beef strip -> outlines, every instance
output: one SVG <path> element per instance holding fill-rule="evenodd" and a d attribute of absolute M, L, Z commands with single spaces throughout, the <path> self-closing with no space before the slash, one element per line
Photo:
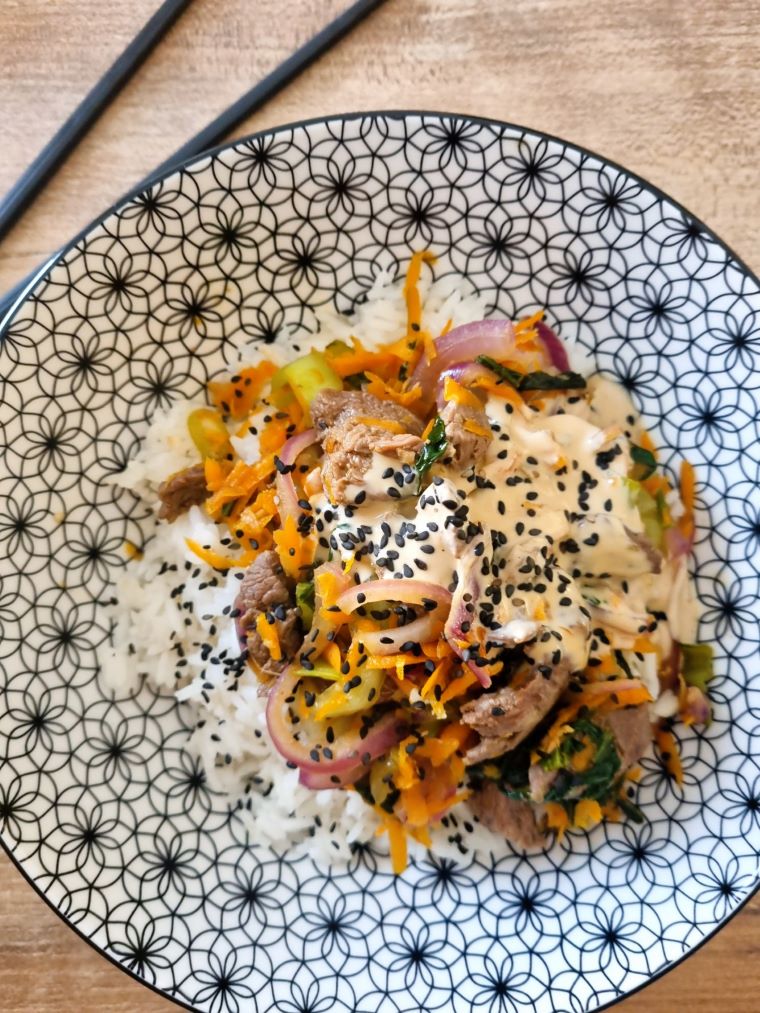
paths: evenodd
<path fill-rule="evenodd" d="M 536 823 L 534 806 L 527 802 L 508 798 L 493 782 L 486 782 L 469 800 L 469 805 L 482 824 L 494 832 L 507 839 L 514 847 L 523 850 L 542 849 L 545 845 L 545 838 Z"/>
<path fill-rule="evenodd" d="M 484 411 L 468 405 L 461 405 L 452 400 L 446 403 L 440 414 L 444 423 L 448 445 L 444 460 L 451 461 L 463 472 L 481 464 L 485 457 L 490 440 L 490 424 Z M 466 424 L 484 431 L 487 435 L 481 435 L 466 428 Z"/>
<path fill-rule="evenodd" d="M 295 658 L 302 644 L 302 636 L 299 612 L 293 603 L 292 588 L 285 575 L 276 552 L 272 550 L 261 552 L 247 570 L 240 585 L 234 608 L 240 612 L 237 621 L 239 631 L 245 636 L 249 655 L 266 673 L 277 673 Z M 262 613 L 274 614 L 278 608 L 285 618 L 275 617 L 274 625 L 277 633 L 283 656 L 280 661 L 273 661 L 256 628 L 257 617 Z"/>
<path fill-rule="evenodd" d="M 601 722 L 614 736 L 623 769 L 627 769 L 638 762 L 646 752 L 652 741 L 652 732 L 648 704 L 642 704 L 637 706 L 613 711 L 604 717 Z"/>
<path fill-rule="evenodd" d="M 481 741 L 466 753 L 466 760 L 470 765 L 500 755 L 516 747 L 536 726 L 554 705 L 568 684 L 570 672 L 568 666 L 559 664 L 546 679 L 536 670 L 528 683 L 516 691 L 507 686 L 494 693 L 481 694 L 461 708 L 461 721 L 481 734 Z"/>
<path fill-rule="evenodd" d="M 325 454 L 322 470 L 323 479 L 333 502 L 344 502 L 348 500 L 347 488 L 352 485 L 359 485 L 371 463 L 373 452 L 392 455 L 410 464 L 421 445 L 422 422 L 412 413 L 401 406 L 360 391 L 322 390 L 311 404 L 311 414 Z M 395 423 L 403 428 L 403 432 L 391 432 L 380 424 L 373 424 L 372 420 Z"/>
<path fill-rule="evenodd" d="M 208 495 L 206 485 L 204 465 L 201 463 L 181 470 L 173 474 L 159 486 L 158 493 L 161 504 L 158 516 L 170 522 L 174 521 L 192 506 L 204 502 Z"/>

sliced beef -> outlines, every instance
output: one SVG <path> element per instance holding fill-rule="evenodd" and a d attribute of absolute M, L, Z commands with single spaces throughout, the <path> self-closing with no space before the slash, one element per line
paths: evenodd
<path fill-rule="evenodd" d="M 637 763 L 646 752 L 652 741 L 652 732 L 648 704 L 642 704 L 638 706 L 614 711 L 605 716 L 602 723 L 612 732 L 621 761 L 622 767 L 626 769 Z"/>
<path fill-rule="evenodd" d="M 448 445 L 444 459 L 452 462 L 463 472 L 481 464 L 485 457 L 490 440 L 490 424 L 484 411 L 468 405 L 461 405 L 452 400 L 447 402 L 440 414 L 445 426 Z"/>
<path fill-rule="evenodd" d="M 276 552 L 271 549 L 261 553 L 247 570 L 241 583 L 234 609 L 240 613 L 237 619 L 238 632 L 245 641 L 250 656 L 261 669 L 269 673 L 277 672 L 296 657 L 303 639 L 298 609 L 294 604 L 292 588 L 283 570 Z M 258 616 L 263 613 L 272 619 L 277 633 L 283 657 L 280 661 L 273 661 L 256 628 Z"/>
<path fill-rule="evenodd" d="M 481 734 L 481 741 L 466 753 L 466 761 L 471 764 L 500 755 L 516 747 L 536 726 L 554 705 L 568 684 L 570 672 L 567 666 L 557 665 L 546 678 L 536 670 L 528 683 L 516 690 L 506 686 L 494 693 L 482 694 L 461 708 L 461 721 Z"/>
<path fill-rule="evenodd" d="M 323 479 L 332 502 L 347 502 L 347 486 L 360 484 L 371 462 L 373 452 L 392 455 L 410 463 L 421 446 L 422 422 L 412 413 L 401 406 L 360 391 L 346 391 L 324 390 L 317 395 L 311 406 L 311 414 L 325 454 L 322 470 Z"/>
<path fill-rule="evenodd" d="M 492 782 L 488 782 L 470 798 L 469 805 L 482 824 L 492 831 L 507 839 L 515 847 L 522 850 L 542 849 L 545 845 L 545 838 L 536 824 L 535 809 L 530 803 L 509 798 Z"/>
<path fill-rule="evenodd" d="M 192 506 L 204 502 L 208 495 L 206 484 L 204 467 L 202 463 L 181 470 L 173 474 L 159 486 L 158 493 L 161 504 L 158 517 L 172 522 Z"/>
<path fill-rule="evenodd" d="M 533 802 L 543 802 L 548 792 L 558 775 L 558 770 L 550 771 L 546 770 L 538 763 L 533 763 L 529 769 L 529 785 Z"/>

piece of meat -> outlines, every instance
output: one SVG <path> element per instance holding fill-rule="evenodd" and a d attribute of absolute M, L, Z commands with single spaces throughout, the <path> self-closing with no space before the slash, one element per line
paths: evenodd
<path fill-rule="evenodd" d="M 325 454 L 322 469 L 323 480 L 333 502 L 346 502 L 349 498 L 347 491 L 349 486 L 360 484 L 371 463 L 373 452 L 395 456 L 410 464 L 421 445 L 422 422 L 412 413 L 401 406 L 360 391 L 346 391 L 324 390 L 317 395 L 311 406 L 311 414 Z"/>
<path fill-rule="evenodd" d="M 278 672 L 296 657 L 302 642 L 300 615 L 293 602 L 293 594 L 291 585 L 284 573 L 277 554 L 274 550 L 266 550 L 260 554 L 248 568 L 241 582 L 235 604 L 238 630 L 245 637 L 249 655 L 258 666 L 268 673 Z M 273 661 L 256 628 L 258 616 L 263 613 L 274 616 L 274 623 L 283 656 L 280 661 Z"/>
<path fill-rule="evenodd" d="M 452 400 L 447 402 L 441 412 L 441 417 L 444 423 L 448 445 L 444 460 L 452 462 L 462 471 L 466 471 L 481 464 L 485 457 L 490 440 L 490 424 L 484 410 L 467 405 L 459 404 Z"/>
<path fill-rule="evenodd" d="M 544 849 L 545 839 L 536 823 L 534 806 L 527 802 L 508 798 L 493 782 L 487 782 L 469 798 L 469 805 L 482 824 L 494 832 L 505 838 L 515 847 L 522 850 Z"/>
<path fill-rule="evenodd" d="M 202 503 L 208 496 L 206 484 L 204 464 L 200 463 L 183 469 L 173 474 L 159 486 L 158 493 L 161 504 L 158 517 L 172 522 L 192 506 Z"/>
<path fill-rule="evenodd" d="M 494 693 L 481 694 L 461 708 L 461 721 L 481 734 L 481 741 L 466 753 L 466 762 L 472 764 L 500 755 L 516 747 L 536 726 L 554 705 L 568 684 L 570 673 L 569 666 L 559 664 L 546 678 L 536 670 L 528 683 L 516 691 L 507 686 Z"/>
<path fill-rule="evenodd" d="M 407 409 L 391 401 L 386 401 L 366 392 L 358 391 L 339 391 L 327 389 L 317 394 L 311 405 L 312 419 L 318 432 L 358 417 L 377 418 L 386 421 L 397 422 L 408 432 L 419 436 L 424 426 L 419 418 Z"/>
<path fill-rule="evenodd" d="M 622 768 L 626 769 L 637 763 L 646 752 L 652 741 L 652 732 L 648 704 L 642 704 L 637 706 L 613 711 L 604 717 L 601 722 L 613 734 L 621 761 Z"/>
<path fill-rule="evenodd" d="M 543 802 L 546 795 L 558 775 L 558 771 L 554 770 L 550 771 L 543 768 L 540 763 L 533 763 L 530 767 L 528 773 L 531 797 L 534 802 Z"/>

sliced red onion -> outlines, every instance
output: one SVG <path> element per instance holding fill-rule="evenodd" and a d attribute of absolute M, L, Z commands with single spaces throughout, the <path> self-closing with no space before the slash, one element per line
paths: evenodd
<path fill-rule="evenodd" d="M 345 613 L 353 612 L 362 605 L 385 601 L 400 602 L 419 605 L 431 600 L 441 606 L 451 604 L 452 594 L 441 585 L 419 580 L 403 579 L 383 579 L 373 580 L 363 584 L 355 585 L 338 597 L 336 604 Z"/>
<path fill-rule="evenodd" d="M 479 355 L 486 355 L 498 359 L 508 358 L 515 350 L 515 336 L 513 326 L 510 320 L 498 319 L 473 322 L 457 327 L 435 340 L 436 355 L 431 361 L 423 354 L 411 378 L 411 385 L 420 384 L 423 401 L 428 405 L 432 404 L 435 396 L 437 378 L 454 364 L 473 360 Z"/>
<path fill-rule="evenodd" d="M 460 580 L 444 630 L 444 637 L 456 654 L 473 673 L 484 688 L 491 687 L 491 676 L 487 671 L 469 658 L 471 640 L 470 627 L 466 633 L 462 627 L 465 622 L 472 624 L 472 614 L 467 608 L 468 603 L 472 606 L 478 601 L 480 594 L 480 587 L 475 575 L 476 569 L 481 564 L 481 560 L 475 556 L 472 548 L 461 561 L 460 570 Z M 461 578 L 462 571 L 466 574 L 465 579 Z"/>
<path fill-rule="evenodd" d="M 434 611 L 411 622 L 397 628 L 377 631 L 361 632 L 358 636 L 368 653 L 374 655 L 388 655 L 398 653 L 406 642 L 412 642 L 416 644 L 426 643 L 436 638 L 440 631 L 441 617 Z"/>
<path fill-rule="evenodd" d="M 706 724 L 710 721 L 711 713 L 711 709 L 710 704 L 705 694 L 696 686 L 688 686 L 686 693 L 685 702 L 680 712 L 682 719 L 688 723 L 699 724 Z"/>
<path fill-rule="evenodd" d="M 536 325 L 536 329 L 539 337 L 546 350 L 552 364 L 558 371 L 564 372 L 569 371 L 570 366 L 567 354 L 564 345 L 560 339 L 551 328 L 540 320 Z"/>
<path fill-rule="evenodd" d="M 676 560 L 689 555 L 693 547 L 694 535 L 688 536 L 683 533 L 679 527 L 675 526 L 666 529 L 664 533 L 664 538 L 668 556 L 671 559 Z"/>
<path fill-rule="evenodd" d="M 297 521 L 301 512 L 298 502 L 299 498 L 293 480 L 291 470 L 283 474 L 278 470 L 275 478 L 275 482 L 279 503 L 279 510 L 281 521 L 285 521 L 288 516 L 293 516 Z M 299 455 L 317 441 L 316 431 L 312 428 L 294 436 L 287 440 L 278 456 L 282 464 L 289 467 L 294 466 Z"/>
<path fill-rule="evenodd" d="M 291 666 L 278 677 L 268 697 L 266 713 L 267 727 L 274 746 L 283 757 L 303 770 L 325 775 L 345 775 L 350 770 L 360 765 L 366 767 L 368 763 L 387 752 L 406 734 L 407 728 L 395 713 L 388 713 L 372 726 L 364 738 L 360 738 L 358 733 L 331 744 L 332 758 L 328 760 L 317 747 L 327 745 L 312 740 L 305 742 L 295 738 L 295 733 L 303 735 L 308 725 L 303 721 L 294 727 L 287 716 L 288 708 L 287 700 L 293 693 L 301 677 L 296 674 L 295 668 Z"/>
<path fill-rule="evenodd" d="M 328 774 L 300 768 L 298 781 L 301 785 L 312 790 L 334 789 L 353 783 L 361 778 L 366 773 L 366 769 L 361 764 L 347 770 L 340 774 Z"/>

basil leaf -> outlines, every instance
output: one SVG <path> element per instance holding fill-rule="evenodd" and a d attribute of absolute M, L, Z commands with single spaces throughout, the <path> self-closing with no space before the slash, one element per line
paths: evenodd
<path fill-rule="evenodd" d="M 443 456 L 449 443 L 446 437 L 445 425 L 441 417 L 437 416 L 435 420 L 425 443 L 416 456 L 414 466 L 418 476 L 419 486 L 421 487 L 424 479 L 431 466 Z"/>
<path fill-rule="evenodd" d="M 481 355 L 476 357 L 476 362 L 492 371 L 501 379 L 520 391 L 541 390 L 561 390 L 582 389 L 586 387 L 586 380 L 580 374 L 570 371 L 566 371 L 553 374 L 540 371 L 529 372 L 524 374 L 504 366 L 488 356 Z"/>
<path fill-rule="evenodd" d="M 687 685 L 694 686 L 706 694 L 708 682 L 713 678 L 713 650 L 709 644 L 679 644 L 682 656 L 682 674 Z"/>
<path fill-rule="evenodd" d="M 630 451 L 634 467 L 630 476 L 637 481 L 644 481 L 655 472 L 657 465 L 656 460 L 652 452 L 635 444 L 631 444 Z"/>

